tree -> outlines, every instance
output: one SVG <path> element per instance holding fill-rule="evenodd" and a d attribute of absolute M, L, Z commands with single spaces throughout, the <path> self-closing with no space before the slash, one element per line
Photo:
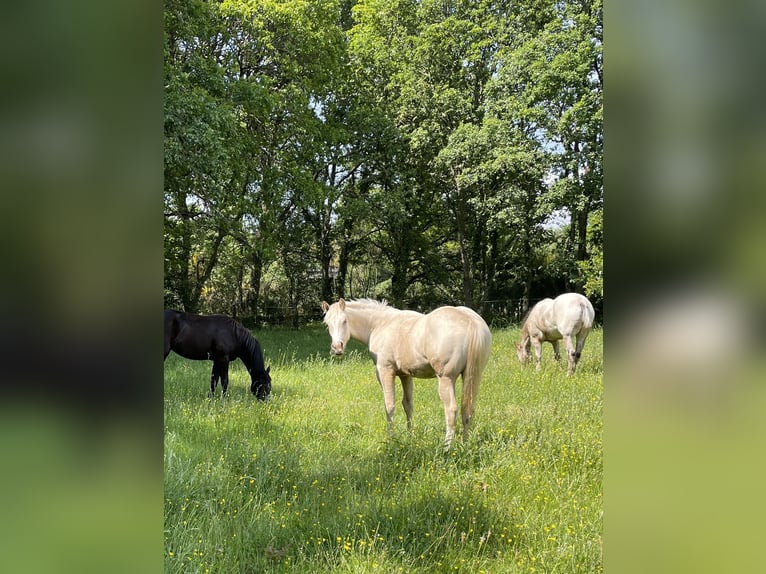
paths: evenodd
<path fill-rule="evenodd" d="M 235 109 L 224 97 L 225 88 L 210 63 L 209 54 L 215 47 L 217 16 L 205 3 L 193 2 L 186 4 L 169 3 L 165 13 L 165 238 L 166 247 L 165 272 L 166 293 L 176 293 L 175 300 L 189 311 L 200 310 L 202 289 L 216 267 L 222 242 L 229 231 L 232 218 L 237 218 L 237 205 L 227 199 L 242 186 L 242 171 L 239 165 L 244 141 Z"/>
<path fill-rule="evenodd" d="M 460 302 L 489 313 L 488 300 L 520 298 L 523 305 L 564 288 L 596 290 L 603 259 L 597 221 L 602 208 L 601 0 L 512 2 L 505 0 L 225 0 L 218 2 L 167 0 L 165 7 L 165 302 L 191 310 L 226 311 L 248 320 L 263 314 L 265 306 L 280 305 L 296 321 L 319 301 L 357 292 L 386 297 L 397 306 L 418 307 Z"/>
<path fill-rule="evenodd" d="M 551 3 L 545 12 L 550 19 L 538 22 L 536 33 L 519 34 L 519 42 L 510 41 L 503 55 L 496 85 L 496 101 L 493 106 L 500 117 L 506 117 L 511 121 L 527 123 L 549 152 L 551 170 L 547 177 L 554 183 L 549 185 L 545 200 L 548 214 L 564 208 L 570 217 L 569 255 L 574 262 L 587 259 L 586 235 L 588 215 L 601 207 L 603 199 L 603 175 L 601 167 L 603 149 L 602 62 L 602 0 Z M 517 31 L 518 25 L 509 28 Z"/>
<path fill-rule="evenodd" d="M 595 304 L 600 304 L 604 297 L 603 278 L 603 210 L 595 210 L 591 215 L 588 227 L 587 240 L 589 247 L 590 257 L 583 261 L 577 262 L 584 277 L 584 291 L 587 296 L 591 297 Z"/>

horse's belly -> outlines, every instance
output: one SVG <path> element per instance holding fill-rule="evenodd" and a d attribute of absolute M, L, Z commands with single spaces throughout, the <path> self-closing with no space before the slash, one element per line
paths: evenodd
<path fill-rule="evenodd" d="M 216 347 L 216 342 L 204 341 L 200 342 L 191 340 L 188 338 L 179 338 L 171 344 L 171 349 L 179 355 L 187 359 L 194 360 L 213 360 L 222 358 L 223 354 Z"/>
<path fill-rule="evenodd" d="M 182 357 L 187 359 L 194 360 L 211 360 L 214 358 L 210 352 L 197 349 L 185 349 L 181 351 L 175 349 L 171 349 L 175 352 Z"/>
<path fill-rule="evenodd" d="M 421 378 L 425 379 L 430 378 L 434 378 L 436 375 L 434 370 L 430 364 L 411 366 L 407 368 L 400 368 L 398 373 L 407 376 L 411 376 L 417 378 Z"/>
<path fill-rule="evenodd" d="M 543 340 L 552 341 L 550 342 L 561 340 L 563 337 L 561 333 L 558 329 L 553 329 L 544 333 L 543 334 Z"/>

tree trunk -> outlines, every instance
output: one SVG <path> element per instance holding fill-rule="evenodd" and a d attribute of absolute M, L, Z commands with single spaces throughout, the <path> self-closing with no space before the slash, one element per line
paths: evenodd
<path fill-rule="evenodd" d="M 462 272 L 463 304 L 468 307 L 473 308 L 473 280 L 471 274 L 471 267 L 469 253 L 468 255 L 469 250 L 465 244 L 465 237 L 459 232 L 459 240 L 461 260 Z"/>
<path fill-rule="evenodd" d="M 486 253 L 485 262 L 484 300 L 487 301 L 493 300 L 495 296 L 495 278 L 497 269 L 498 251 L 498 234 L 496 230 L 489 233 L 488 249 Z M 482 314 L 488 311 L 484 302 L 482 302 Z"/>
<path fill-rule="evenodd" d="M 393 307 L 402 308 L 404 301 L 408 284 L 409 256 L 409 251 L 407 247 L 406 230 L 400 234 L 400 241 L 397 247 L 394 255 L 393 268 L 393 272 L 391 280 L 391 296 Z"/>
<path fill-rule="evenodd" d="M 237 269 L 237 276 L 236 299 L 234 306 L 231 313 L 232 317 L 238 320 L 241 312 L 242 312 L 244 307 L 243 294 L 243 290 L 242 286 L 244 278 L 244 258 L 240 258 L 240 262 Z"/>
<path fill-rule="evenodd" d="M 337 279 L 337 296 L 341 298 L 346 298 L 346 287 L 350 257 L 350 247 L 349 242 L 344 241 L 339 254 L 339 265 Z"/>
<path fill-rule="evenodd" d="M 473 308 L 473 280 L 471 271 L 471 248 L 468 244 L 468 238 L 466 237 L 465 206 L 463 202 L 460 198 L 460 192 L 457 191 L 458 198 L 453 208 L 456 223 L 461 262 L 462 274 L 463 304 L 468 307 Z"/>
<path fill-rule="evenodd" d="M 531 278 L 528 274 L 524 281 L 523 290 L 523 294 L 521 304 L 521 314 L 520 321 L 526 315 L 530 307 L 531 285 Z"/>
<path fill-rule="evenodd" d="M 252 270 L 250 280 L 250 288 L 247 299 L 247 308 L 251 317 L 257 321 L 258 313 L 260 289 L 263 269 L 263 262 L 262 255 L 256 247 L 252 253 L 251 264 Z"/>
<path fill-rule="evenodd" d="M 184 311 L 189 312 L 195 312 L 198 310 L 194 307 L 193 294 L 193 286 L 190 274 L 191 256 L 192 248 L 190 235 L 188 232 L 188 225 L 185 221 L 183 224 L 180 260 L 184 266 L 180 271 L 179 295 L 181 299 Z"/>
<path fill-rule="evenodd" d="M 332 301 L 333 297 L 331 269 L 330 271 L 332 253 L 331 252 L 331 246 L 329 245 L 329 241 L 323 239 L 321 245 L 321 271 L 322 277 L 321 296 L 321 300 L 326 301 Z"/>
<path fill-rule="evenodd" d="M 195 282 L 192 294 L 192 305 L 195 311 L 201 307 L 201 294 L 205 284 L 206 284 L 217 264 L 220 247 L 226 234 L 223 229 L 219 228 L 217 232 L 210 252 L 206 260 L 202 266 L 202 271 L 199 270 L 201 259 L 195 269 Z"/>
<path fill-rule="evenodd" d="M 588 214 L 587 210 L 583 209 L 578 212 L 576 220 L 573 224 L 576 224 L 575 249 L 575 259 L 578 261 L 583 261 L 587 259 L 587 234 Z"/>

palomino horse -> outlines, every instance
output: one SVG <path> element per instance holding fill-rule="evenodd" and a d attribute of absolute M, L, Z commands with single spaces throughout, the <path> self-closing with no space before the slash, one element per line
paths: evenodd
<path fill-rule="evenodd" d="M 264 369 L 264 359 L 260 344 L 245 327 L 230 317 L 223 315 L 203 316 L 171 310 L 164 310 L 164 353 L 166 358 L 171 349 L 184 358 L 195 360 L 213 360 L 213 365 L 209 393 L 213 395 L 219 379 L 222 387 L 222 396 L 226 395 L 228 384 L 228 364 L 239 357 L 245 365 L 251 377 L 251 392 L 260 400 L 265 400 L 271 392 L 270 368 Z"/>
<path fill-rule="evenodd" d="M 542 300 L 534 306 L 528 314 L 523 324 L 520 343 L 516 345 L 518 359 L 524 363 L 530 358 L 530 345 L 534 346 L 536 358 L 536 367 L 540 369 L 542 343 L 546 341 L 551 342 L 556 360 L 560 360 L 559 341 L 563 338 L 566 346 L 568 366 L 567 375 L 573 374 L 580 357 L 588 334 L 592 328 L 595 313 L 592 305 L 586 297 L 577 293 L 565 293 L 553 299 L 547 298 Z"/>
<path fill-rule="evenodd" d="M 342 299 L 331 305 L 323 301 L 324 321 L 332 338 L 331 353 L 342 356 L 350 336 L 367 345 L 376 367 L 376 375 L 383 391 L 389 434 L 394 434 L 395 378 L 400 377 L 403 391 L 402 404 L 406 414 L 408 430 L 412 429 L 413 391 L 413 378 L 438 378 L 438 392 L 443 404 L 446 423 L 445 450 L 449 449 L 455 434 L 457 411 L 455 386 L 458 376 L 462 374 L 462 397 L 461 412 L 463 428 L 463 440 L 467 438 L 482 375 L 490 356 L 492 339 L 490 331 L 483 319 L 471 309 L 464 307 L 441 307 L 426 315 L 413 311 L 396 310 L 385 303 L 367 299 L 346 301 Z"/>

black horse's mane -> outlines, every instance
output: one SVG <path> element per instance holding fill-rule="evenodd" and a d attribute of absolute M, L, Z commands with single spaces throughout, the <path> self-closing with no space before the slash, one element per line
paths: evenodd
<path fill-rule="evenodd" d="M 264 370 L 264 364 L 262 351 L 260 345 L 254 336 L 242 325 L 235 320 L 231 318 L 235 336 L 242 348 L 246 353 L 247 359 L 252 362 L 254 369 Z"/>

